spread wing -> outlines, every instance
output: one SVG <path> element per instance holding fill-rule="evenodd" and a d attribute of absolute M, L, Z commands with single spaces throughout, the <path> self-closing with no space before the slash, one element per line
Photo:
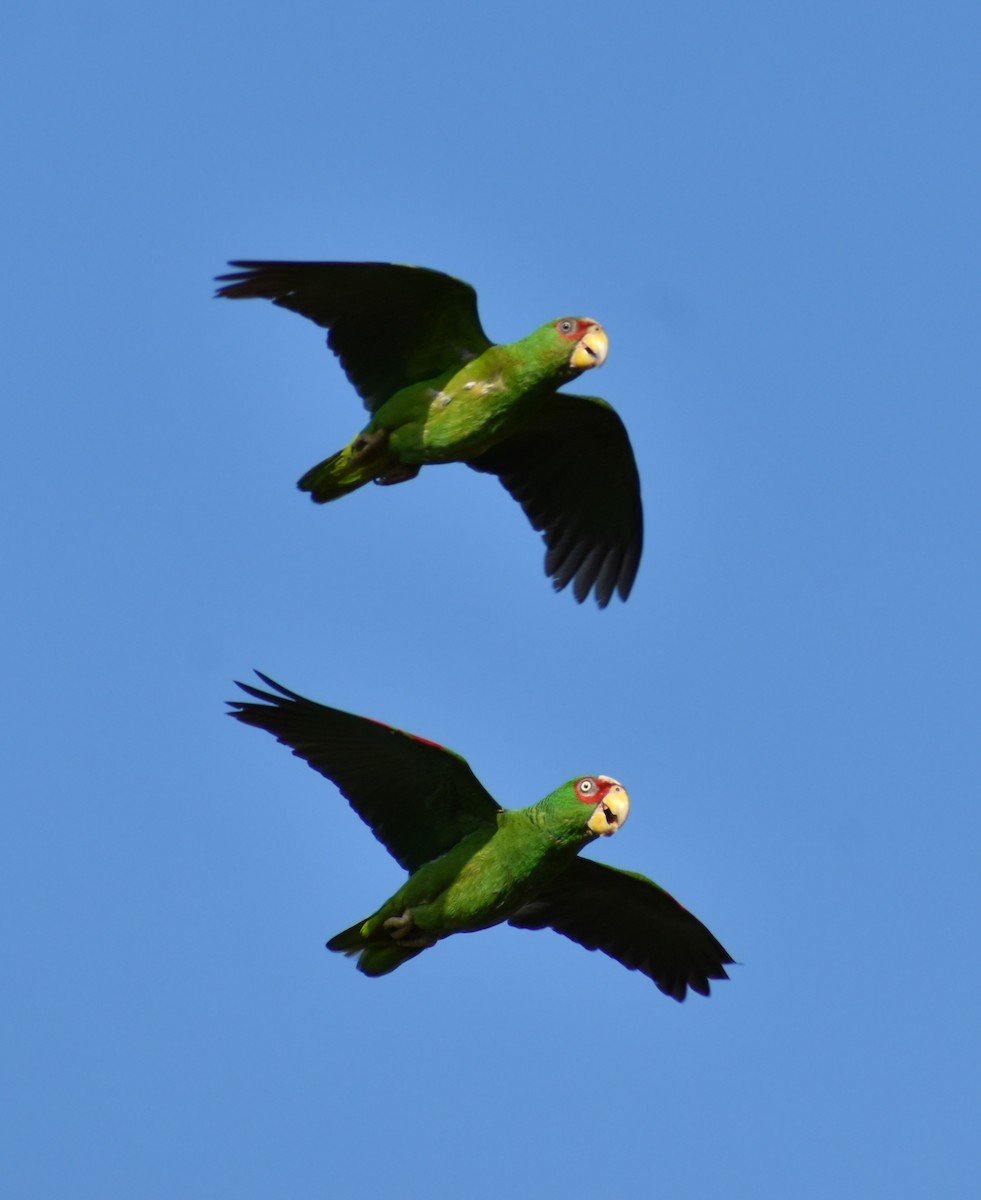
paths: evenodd
<path fill-rule="evenodd" d="M 679 1001 L 684 1001 L 687 988 L 706 996 L 710 994 L 709 980 L 728 979 L 724 966 L 734 961 L 710 931 L 657 884 L 641 875 L 622 871 L 587 859 L 577 858 L 567 870 L 510 918 L 509 925 L 535 930 L 550 927 L 590 950 L 599 949 L 631 970 L 638 970 L 649 977 L 661 991 Z"/>
<path fill-rule="evenodd" d="M 348 378 L 372 413 L 402 387 L 432 378 L 479 355 L 491 345 L 480 324 L 475 291 L 469 284 L 434 270 L 397 264 L 266 261 L 243 260 L 229 263 L 239 270 L 218 277 L 218 296 L 235 299 L 261 297 L 300 314 L 328 330 L 327 344 L 339 359 Z"/>
<path fill-rule="evenodd" d="M 257 672 L 274 693 L 243 684 L 237 685 L 261 703 L 239 700 L 229 702 L 233 718 L 266 730 L 339 788 L 356 812 L 397 861 L 410 872 L 455 846 L 465 835 L 495 822 L 500 808 L 461 756 L 436 744 L 388 726 L 310 701 Z"/>
<path fill-rule="evenodd" d="M 534 528 L 541 531 L 547 548 L 544 568 L 558 591 L 574 580 L 574 595 L 581 604 L 593 589 L 600 608 L 607 605 L 615 589 L 627 600 L 639 566 L 643 537 L 643 517 L 638 469 L 626 430 L 615 410 L 601 399 L 556 391 L 539 405 L 534 415 L 511 435 L 468 463 L 475 470 L 498 475 L 506 489 L 520 503 Z"/>

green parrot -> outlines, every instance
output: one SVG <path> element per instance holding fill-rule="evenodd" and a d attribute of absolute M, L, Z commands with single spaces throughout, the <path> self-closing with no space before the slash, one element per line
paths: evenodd
<path fill-rule="evenodd" d="M 708 929 L 651 879 L 577 857 L 590 841 L 616 833 L 627 818 L 630 798 L 622 785 L 607 775 L 585 775 L 569 781 L 536 804 L 516 811 L 502 808 L 485 789 L 462 757 L 431 741 L 306 699 L 256 672 L 273 693 L 240 682 L 239 687 L 258 701 L 230 700 L 231 717 L 266 730 L 334 784 L 410 878 L 371 915 L 333 937 L 326 948 L 358 957 L 358 970 L 369 976 L 384 976 L 445 937 L 503 923 L 526 929 L 552 928 L 591 950 L 599 949 L 632 970 L 642 971 L 666 994 L 681 1002 L 689 989 L 708 996 L 711 980 L 728 979 L 724 966 L 734 961 Z"/>
<path fill-rule="evenodd" d="M 309 470 L 297 484 L 319 504 L 334 500 L 370 482 L 392 484 L 410 480 L 428 463 L 464 462 L 476 471 L 497 475 L 546 542 L 545 571 L 559 591 L 572 581 L 575 598 L 582 603 L 592 590 L 600 607 L 606 607 L 615 589 L 625 601 L 634 582 L 642 550 L 643 522 L 638 470 L 624 425 L 612 407 L 598 398 L 559 392 L 558 388 L 605 361 L 609 343 L 603 327 L 589 318 L 564 317 L 509 345 L 492 344 L 481 327 L 474 288 L 464 282 L 433 270 L 397 264 L 263 261 L 234 261 L 235 272 L 218 277 L 218 296 L 235 299 L 261 297 L 303 315 L 329 331 L 327 341 L 372 417 L 348 445 Z"/>

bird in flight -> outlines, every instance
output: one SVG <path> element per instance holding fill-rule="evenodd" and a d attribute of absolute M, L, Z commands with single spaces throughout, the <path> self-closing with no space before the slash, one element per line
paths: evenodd
<path fill-rule="evenodd" d="M 347 445 L 307 471 L 297 485 L 319 504 L 334 500 L 368 483 L 395 484 L 414 478 L 424 465 L 462 461 L 476 471 L 496 475 L 546 542 L 545 570 L 557 591 L 571 584 L 580 603 L 592 592 L 602 608 L 616 591 L 624 601 L 630 595 L 642 553 L 643 520 L 638 469 L 626 430 L 615 410 L 602 399 L 558 390 L 606 360 L 609 340 L 602 326 L 592 318 L 569 316 L 553 320 L 512 344 L 493 344 L 485 334 L 478 317 L 476 292 L 469 284 L 432 269 L 374 262 L 303 262 L 242 260 L 229 263 L 236 270 L 218 277 L 218 296 L 231 299 L 264 298 L 304 316 L 328 330 L 327 341 L 371 417 Z"/>
<path fill-rule="evenodd" d="M 663 993 L 681 1002 L 689 989 L 708 996 L 711 980 L 728 979 L 725 967 L 734 961 L 707 927 L 649 878 L 579 857 L 579 852 L 593 840 L 618 833 L 631 807 L 626 789 L 609 775 L 578 775 L 529 808 L 505 809 L 489 794 L 460 755 L 424 738 L 308 700 L 260 674 L 269 691 L 239 683 L 250 699 L 230 701 L 231 717 L 269 732 L 336 786 L 409 877 L 376 911 L 330 939 L 328 949 L 357 957 L 359 970 L 369 976 L 386 975 L 451 935 L 476 931 L 504 922 L 521 929 L 553 929 L 590 950 L 597 950 L 650 978 Z"/>

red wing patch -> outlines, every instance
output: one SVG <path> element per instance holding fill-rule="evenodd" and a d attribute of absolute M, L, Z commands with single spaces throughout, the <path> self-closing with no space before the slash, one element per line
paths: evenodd
<path fill-rule="evenodd" d="M 409 737 L 413 740 L 424 745 L 434 748 L 446 753 L 453 753 L 444 746 L 429 739 L 409 733 L 405 733 L 405 736 Z"/>
<path fill-rule="evenodd" d="M 363 718 L 377 726 L 390 732 L 404 736 L 414 741 L 431 747 L 447 753 L 453 753 L 444 746 L 431 740 L 391 726 L 374 718 Z"/>

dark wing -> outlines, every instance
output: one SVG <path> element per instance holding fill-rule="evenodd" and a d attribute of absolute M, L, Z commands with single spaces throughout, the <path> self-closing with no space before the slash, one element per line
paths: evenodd
<path fill-rule="evenodd" d="M 495 823 L 500 808 L 460 756 L 436 744 L 382 724 L 315 703 L 292 692 L 258 672 L 259 677 L 278 695 L 239 682 L 244 691 L 263 703 L 230 700 L 233 718 L 266 730 L 321 774 L 336 784 L 356 812 L 397 861 L 410 872 L 452 848 L 469 833 Z"/>
<path fill-rule="evenodd" d="M 480 325 L 475 291 L 469 284 L 434 270 L 403 265 L 376 263 L 333 263 L 242 260 L 229 263 L 238 271 L 218 277 L 217 296 L 231 298 L 264 298 L 300 314 L 329 330 L 327 344 L 339 359 L 348 378 L 372 413 L 402 387 L 432 378 L 479 355 L 491 345 Z"/>
<path fill-rule="evenodd" d="M 517 431 L 467 463 L 475 470 L 498 475 L 506 489 L 520 503 L 534 528 L 541 531 L 547 548 L 544 568 L 558 591 L 574 580 L 575 599 L 582 603 L 593 589 L 600 608 L 607 606 L 615 588 L 626 601 L 636 576 L 642 550 L 643 516 L 637 466 L 624 424 L 610 405 L 597 398 L 557 392 L 549 396 Z"/>
<path fill-rule="evenodd" d="M 641 875 L 620 870 L 579 857 L 557 879 L 510 917 L 509 924 L 520 928 L 539 929 L 550 927 L 590 950 L 599 949 L 631 970 L 639 970 L 650 978 L 662 992 L 683 1002 L 687 988 L 706 996 L 710 994 L 709 980 L 728 979 L 724 966 L 734 961 L 710 931 L 657 884 Z"/>

